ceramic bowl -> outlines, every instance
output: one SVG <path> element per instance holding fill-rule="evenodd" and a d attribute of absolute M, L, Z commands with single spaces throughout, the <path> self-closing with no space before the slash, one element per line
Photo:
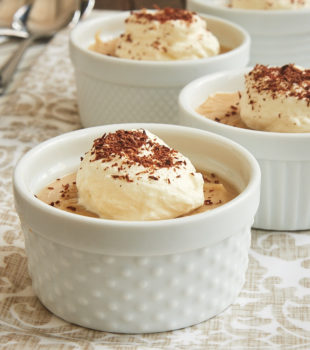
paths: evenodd
<path fill-rule="evenodd" d="M 93 43 L 96 32 L 102 30 L 102 40 L 106 41 L 118 36 L 124 31 L 124 21 L 129 15 L 129 11 L 107 17 L 90 20 L 77 26 L 72 32 L 70 40 L 70 47 L 71 57 L 75 70 L 78 103 L 81 120 L 84 127 L 113 123 L 132 122 L 152 122 L 177 124 L 178 120 L 177 115 L 177 98 L 181 88 L 194 79 L 202 75 L 226 69 L 245 67 L 249 60 L 250 39 L 248 34 L 239 26 L 225 20 L 209 16 L 203 16 L 207 19 L 209 29 L 216 35 L 223 46 L 233 48 L 229 52 L 209 58 L 204 59 L 163 62 L 149 61 L 140 61 L 111 57 L 91 51 L 87 48 Z"/>
<path fill-rule="evenodd" d="M 275 65 L 283 65 L 288 63 L 293 63 L 310 68 L 310 9 L 290 10 L 256 10 L 234 9 L 227 7 L 228 0 L 188 0 L 187 5 L 190 10 L 213 15 L 230 20 L 243 26 L 250 33 L 252 42 L 251 47 L 250 64 L 253 65 L 257 63 Z"/>
<path fill-rule="evenodd" d="M 29 267 L 34 290 L 43 304 L 51 311 L 67 321 L 98 330 L 129 333 L 157 332 L 181 328 L 206 320 L 220 312 L 234 302 L 243 285 L 248 261 L 248 251 L 250 243 L 250 228 L 259 203 L 260 170 L 255 158 L 244 148 L 229 140 L 201 130 L 166 124 L 122 124 L 104 126 L 75 131 L 49 140 L 32 149 L 19 161 L 14 174 L 14 189 L 16 206 L 25 236 Z M 41 202 L 33 195 L 56 178 L 77 170 L 80 157 L 91 145 L 93 140 L 106 132 L 143 127 L 149 130 L 192 159 L 193 163 L 201 169 L 210 169 L 227 179 L 239 189 L 240 194 L 231 201 L 216 209 L 201 214 L 168 220 L 154 221 L 121 221 L 87 217 L 63 211 Z"/>
<path fill-rule="evenodd" d="M 262 173 L 261 199 L 259 208 L 254 221 L 254 227 L 263 229 L 276 230 L 302 230 L 310 228 L 310 156 L 309 151 L 310 133 L 285 133 L 267 132 L 243 129 L 222 124 L 211 120 L 199 114 L 195 110 L 209 95 L 218 92 L 232 92 L 244 89 L 244 75 L 249 69 L 225 72 L 203 77 L 187 85 L 182 91 L 179 98 L 181 123 L 187 125 L 214 132 L 236 141 L 248 149 L 258 160 Z"/>

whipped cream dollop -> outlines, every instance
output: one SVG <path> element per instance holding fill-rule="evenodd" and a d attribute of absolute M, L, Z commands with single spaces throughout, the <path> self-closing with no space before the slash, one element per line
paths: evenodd
<path fill-rule="evenodd" d="M 159 138 L 146 130 L 139 129 L 137 130 L 120 130 L 107 134 L 95 140 L 91 149 L 84 156 L 77 174 L 76 183 L 78 189 L 79 201 L 85 208 L 103 218 L 119 220 L 157 220 L 174 218 L 188 213 L 204 204 L 203 182 L 203 176 L 196 171 L 190 160 L 177 151 L 169 147 Z"/>
<path fill-rule="evenodd" d="M 140 11 L 134 12 L 126 19 L 125 32 L 117 41 L 116 45 L 115 56 L 122 58 L 126 58 L 136 60 L 152 60 L 156 61 L 175 60 L 189 60 L 209 57 L 219 54 L 220 50 L 220 44 L 216 37 L 208 30 L 206 21 L 193 12 L 182 9 L 169 8 L 165 8 L 156 10 L 155 12 L 144 9 Z"/>
<path fill-rule="evenodd" d="M 310 8 L 310 0 L 231 0 L 230 3 L 230 7 L 234 8 L 249 9 L 267 10 L 292 9 Z"/>
<path fill-rule="evenodd" d="M 245 90 L 241 92 L 240 107 L 240 115 L 242 120 L 249 128 L 257 130 L 280 132 L 310 132 L 310 69 L 306 69 L 290 64 L 280 67 L 270 67 L 262 65 L 257 65 L 249 73 L 245 75 Z"/>

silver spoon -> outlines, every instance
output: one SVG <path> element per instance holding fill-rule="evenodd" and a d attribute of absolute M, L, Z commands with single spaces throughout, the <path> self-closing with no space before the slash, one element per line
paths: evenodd
<path fill-rule="evenodd" d="M 29 36 L 28 32 L 24 31 L 19 31 L 12 28 L 0 28 L 0 37 L 10 37 L 24 39 L 28 38 Z"/>
<path fill-rule="evenodd" d="M 3 94 L 15 71 L 26 49 L 36 40 L 46 38 L 50 38 L 61 29 L 67 26 L 72 27 L 76 25 L 82 16 L 86 16 L 92 9 L 94 5 L 94 0 L 83 1 L 79 1 L 79 8 L 68 8 L 60 13 L 61 17 L 57 16 L 51 21 L 37 21 L 37 18 L 32 14 L 35 9 L 33 4 L 24 6 L 16 12 L 12 26 L 15 30 L 29 33 L 27 38 L 22 42 L 18 48 L 8 60 L 4 64 L 0 69 L 0 95 Z M 56 16 L 57 14 L 57 6 L 60 0 L 56 0 Z"/>
<path fill-rule="evenodd" d="M 26 24 L 24 23 L 23 22 L 21 27 L 21 22 L 22 18 L 25 19 L 23 15 L 25 11 L 25 7 L 23 5 L 23 7 L 17 10 L 13 17 L 12 26 L 12 28 L 0 27 L 0 37 L 10 37 L 22 39 L 25 39 L 29 37 L 29 34 L 26 29 Z M 80 12 L 81 14 L 80 19 L 82 19 L 88 16 L 92 10 L 94 6 L 95 2 L 95 0 L 80 0 Z"/>
<path fill-rule="evenodd" d="M 2 43 L 7 41 L 9 37 L 23 39 L 25 39 L 29 37 L 29 33 L 27 31 L 25 27 L 25 24 L 21 25 L 21 17 L 23 17 L 24 13 L 26 10 L 26 6 L 22 6 L 24 7 L 20 8 L 14 13 L 11 25 L 11 27 L 0 27 L 0 33 L 1 43 Z"/>

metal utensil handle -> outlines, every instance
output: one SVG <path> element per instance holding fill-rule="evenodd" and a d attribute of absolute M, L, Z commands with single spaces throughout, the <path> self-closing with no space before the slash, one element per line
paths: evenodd
<path fill-rule="evenodd" d="M 5 36 L 12 37 L 21 38 L 25 39 L 29 37 L 29 34 L 25 31 L 17 30 L 9 28 L 0 28 L 0 36 Z"/>
<path fill-rule="evenodd" d="M 7 86 L 15 72 L 18 65 L 25 51 L 31 44 L 35 38 L 33 37 L 35 36 L 30 36 L 30 37 L 26 39 L 20 44 L 18 48 L 7 60 L 0 69 L 0 94 L 3 94 Z"/>

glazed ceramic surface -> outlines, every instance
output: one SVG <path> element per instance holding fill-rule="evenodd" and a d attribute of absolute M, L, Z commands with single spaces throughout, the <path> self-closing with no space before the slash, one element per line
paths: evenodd
<path fill-rule="evenodd" d="M 290 63 L 294 63 L 305 67 L 310 68 L 310 9 L 292 10 L 255 10 L 233 9 L 227 7 L 228 0 L 188 0 L 187 5 L 188 9 L 221 17 L 237 23 L 243 27 L 250 33 L 252 42 L 251 47 L 250 64 L 254 65 L 257 63 L 275 65 L 282 65 Z"/>
<path fill-rule="evenodd" d="M 129 15 L 129 11 L 112 16 L 90 20 L 80 25 L 72 31 L 70 42 L 71 57 L 75 70 L 80 117 L 84 127 L 113 123 L 136 122 L 177 123 L 177 97 L 182 87 L 194 79 L 202 75 L 219 71 L 225 69 L 229 69 L 245 67 L 249 60 L 250 41 L 248 33 L 237 25 L 225 20 L 210 16 L 205 16 L 210 30 L 216 35 L 223 46 L 231 48 L 229 52 L 216 56 L 204 59 L 163 62 L 149 61 L 138 61 L 111 57 L 91 51 L 87 48 L 94 42 L 95 33 L 101 31 L 101 39 L 107 41 L 120 35 L 124 30 L 124 21 Z"/>
<path fill-rule="evenodd" d="M 29 260 L 29 269 L 35 291 L 44 305 L 61 318 L 80 325 L 104 331 L 132 333 L 165 331 L 185 327 L 205 320 L 217 314 L 233 303 L 243 285 L 247 267 L 251 228 L 259 200 L 260 174 L 259 166 L 253 156 L 241 146 L 225 138 L 199 130 L 172 125 L 152 124 L 124 124 L 85 129 L 65 134 L 45 142 L 28 152 L 17 165 L 14 175 L 14 185 L 15 201 L 26 240 L 26 249 Z M 132 222 L 86 217 L 63 211 L 43 203 L 34 196 L 41 188 L 57 178 L 76 170 L 79 165 L 79 158 L 92 144 L 93 139 L 106 132 L 137 127 L 146 128 L 189 157 L 198 168 L 204 170 L 210 169 L 232 182 L 240 190 L 240 195 L 223 206 L 205 213 L 175 219 L 146 222 Z"/>
<path fill-rule="evenodd" d="M 233 127 L 213 121 L 199 114 L 194 110 L 211 94 L 218 92 L 235 92 L 244 88 L 244 75 L 247 70 L 224 72 L 200 78 L 186 86 L 182 91 L 179 98 L 181 124 L 197 127 L 206 130 L 228 137 L 246 147 L 257 159 L 261 167 L 262 175 L 261 202 L 254 222 L 254 227 L 263 229 L 278 230 L 302 230 L 310 228 L 310 204 L 309 200 L 310 194 L 310 156 L 309 151 L 310 133 L 279 133 L 258 131 Z"/>

